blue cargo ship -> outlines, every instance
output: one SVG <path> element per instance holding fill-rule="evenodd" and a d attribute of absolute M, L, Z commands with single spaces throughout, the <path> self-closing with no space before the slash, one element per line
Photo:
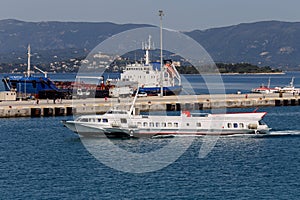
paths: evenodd
<path fill-rule="evenodd" d="M 30 56 L 31 58 L 30 49 L 30 44 L 28 47 L 28 56 L 27 71 L 25 75 L 26 76 L 15 75 L 5 76 L 2 81 L 4 82 L 4 86 L 6 91 L 10 91 L 12 90 L 17 91 L 19 97 L 25 97 L 25 98 L 34 96 L 36 98 L 67 98 L 70 93 L 70 91 L 60 89 L 56 87 L 55 83 L 48 78 L 47 77 L 47 73 L 44 72 L 36 67 L 34 67 L 45 74 L 44 78 L 43 76 L 36 77 L 31 75 L 30 62 Z"/>

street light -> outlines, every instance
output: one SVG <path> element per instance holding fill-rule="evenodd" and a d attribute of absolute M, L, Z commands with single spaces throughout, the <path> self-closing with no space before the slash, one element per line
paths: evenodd
<path fill-rule="evenodd" d="M 164 76 L 163 69 L 163 49 L 162 34 L 162 18 L 164 15 L 163 11 L 161 10 L 159 10 L 160 22 L 160 59 L 161 57 L 160 61 L 161 75 L 161 81 L 160 79 L 161 83 L 160 84 L 161 88 L 160 92 L 160 96 L 163 97 L 163 74 Z"/>

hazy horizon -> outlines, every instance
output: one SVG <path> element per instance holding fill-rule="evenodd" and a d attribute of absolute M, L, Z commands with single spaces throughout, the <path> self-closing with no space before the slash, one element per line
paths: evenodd
<path fill-rule="evenodd" d="M 0 21 L 7 20 L 14 20 L 26 22 L 31 22 L 35 23 L 44 22 L 66 22 L 75 23 L 79 22 L 80 23 L 112 23 L 120 25 L 129 24 L 145 24 L 147 23 L 119 23 L 107 21 L 79 21 L 61 20 L 47 20 L 35 21 L 25 20 L 13 18 L 9 18 L 5 19 L 0 19 Z M 266 22 L 275 21 L 287 23 L 300 23 L 300 19 L 299 21 L 292 21 L 274 20 L 262 20 L 262 21 L 244 22 L 239 23 L 235 24 L 226 25 L 215 27 L 211 27 L 204 29 L 196 29 L 198 28 L 188 30 L 188 31 L 199 30 L 203 31 L 205 30 L 217 28 L 221 28 L 238 25 L 241 24 L 248 24 L 262 22 Z M 154 25 L 155 26 L 159 26 L 159 25 L 151 24 Z M 152 25 L 150 24 L 146 24 L 148 25 Z M 184 31 L 186 30 L 181 30 Z M 164 28 L 166 28 L 165 26 Z"/>
<path fill-rule="evenodd" d="M 183 1 L 177 0 L 167 1 L 151 0 L 153 1 L 141 0 L 128 0 L 124 1 L 112 0 L 108 1 L 100 0 L 89 0 L 85 1 L 77 0 L 54 0 L 50 1 L 32 0 L 21 1 L 17 0 L 2 0 L 0 4 L 0 19 L 15 19 L 23 21 L 39 22 L 42 21 L 58 21 L 81 22 L 110 22 L 118 24 L 126 24 L 130 23 L 137 24 L 149 24 L 159 26 L 159 21 L 158 10 L 163 10 L 165 14 L 163 18 L 163 24 L 165 28 L 183 31 L 198 30 L 228 26 L 244 23 L 249 23 L 261 21 L 268 21 L 272 20 L 290 22 L 300 22 L 300 13 L 298 8 L 300 7 L 300 1 L 294 0 L 288 0 L 284 1 L 276 0 L 252 0 L 254 1 L 230 0 L 223 1 L 215 0 L 191 0 Z"/>

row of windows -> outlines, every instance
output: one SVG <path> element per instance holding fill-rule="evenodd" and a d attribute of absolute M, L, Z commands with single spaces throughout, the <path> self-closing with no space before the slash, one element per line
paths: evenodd
<path fill-rule="evenodd" d="M 148 122 L 150 123 L 146 122 L 142 122 L 144 123 L 138 122 L 137 124 L 138 126 L 149 127 L 177 127 L 180 125 L 176 122 L 172 123 L 173 122 L 167 122 L 169 123 L 163 122 Z M 228 123 L 227 126 L 227 128 L 243 128 L 245 127 L 243 123 Z M 197 127 L 201 127 L 201 123 L 199 122 L 197 122 L 196 125 Z M 186 123 L 186 126 L 190 126 L 190 123 Z"/>
<path fill-rule="evenodd" d="M 146 127 L 179 127 L 179 123 L 175 122 L 142 122 L 137 122 L 137 125 L 141 127 L 141 126 Z M 100 122 L 107 123 L 108 121 L 108 119 L 104 118 L 103 119 L 99 118 L 95 119 L 96 118 L 82 118 L 78 120 L 81 122 Z M 227 123 L 227 128 L 244 128 L 244 124 L 242 123 Z M 123 118 L 121 118 L 121 123 L 127 123 L 127 119 Z M 196 125 L 197 127 L 201 127 L 201 123 L 199 122 L 197 122 Z M 190 126 L 190 123 L 186 123 L 186 126 Z"/>
<path fill-rule="evenodd" d="M 137 124 L 138 126 L 149 127 L 177 127 L 180 125 L 176 122 L 172 123 L 173 122 L 167 122 L 169 123 L 163 122 L 145 122 L 141 123 L 143 122 L 138 122 Z M 244 124 L 242 123 L 228 123 L 227 126 L 227 128 L 244 128 Z M 201 127 L 202 126 L 200 122 L 197 122 L 196 125 L 197 127 Z M 190 123 L 186 123 L 186 126 L 190 126 Z"/>
<path fill-rule="evenodd" d="M 107 123 L 108 121 L 108 119 L 104 118 L 103 119 L 97 118 L 98 119 L 92 118 L 82 118 L 77 121 L 84 122 L 101 122 L 102 120 L 103 123 Z"/>
<path fill-rule="evenodd" d="M 131 79 L 136 77 L 135 75 L 133 76 L 124 76 L 124 79 Z M 150 76 L 151 79 L 155 79 L 155 76 Z M 142 76 L 137 76 L 137 78 L 143 79 L 142 78 Z M 146 77 L 147 76 L 143 76 L 144 80 Z"/>
<path fill-rule="evenodd" d="M 149 70 L 149 68 L 140 68 L 142 67 L 136 68 L 132 68 L 128 67 L 128 68 L 125 69 L 128 70 Z"/>
<path fill-rule="evenodd" d="M 137 124 L 138 126 L 149 127 L 179 127 L 179 123 L 175 122 L 174 123 L 170 122 L 148 122 L 150 123 L 146 122 L 138 122 Z M 196 124 L 197 127 L 201 127 L 201 123 L 199 122 L 197 123 Z M 190 126 L 190 123 L 186 123 L 186 126 Z"/>
<path fill-rule="evenodd" d="M 100 119 L 102 118 L 82 118 L 77 121 L 84 122 L 99 122 L 108 123 L 108 119 L 106 118 Z M 127 119 L 126 118 L 122 118 L 120 119 L 121 123 L 127 123 Z"/>
<path fill-rule="evenodd" d="M 227 128 L 244 128 L 244 124 L 242 123 L 228 123 L 227 126 Z"/>

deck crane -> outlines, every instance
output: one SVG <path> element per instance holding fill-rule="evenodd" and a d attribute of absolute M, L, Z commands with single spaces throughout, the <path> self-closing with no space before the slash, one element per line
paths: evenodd
<path fill-rule="evenodd" d="M 44 77 L 47 78 L 47 76 L 48 72 L 44 71 L 37 67 L 35 65 L 34 68 L 35 69 L 39 71 L 44 74 Z"/>

